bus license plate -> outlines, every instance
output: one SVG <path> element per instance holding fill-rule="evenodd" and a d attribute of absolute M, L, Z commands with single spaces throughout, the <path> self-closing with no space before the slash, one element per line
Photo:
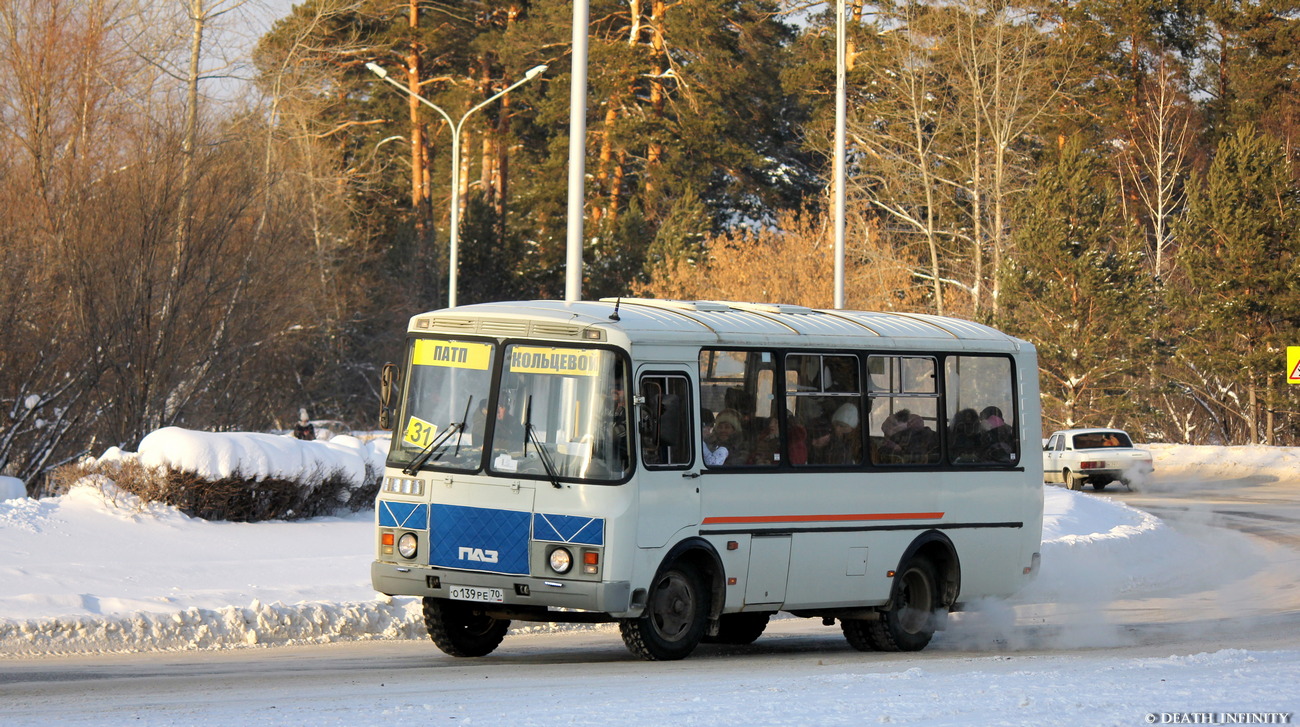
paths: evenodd
<path fill-rule="evenodd" d="M 448 585 L 448 594 L 451 599 L 469 601 L 499 603 L 504 603 L 504 595 L 502 589 L 454 585 Z"/>

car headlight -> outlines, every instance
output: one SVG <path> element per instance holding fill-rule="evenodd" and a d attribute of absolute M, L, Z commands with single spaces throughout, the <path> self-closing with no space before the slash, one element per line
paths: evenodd
<path fill-rule="evenodd" d="M 551 551 L 548 559 L 550 568 L 555 572 L 559 574 L 567 573 L 571 569 L 573 562 L 570 551 L 562 547 L 558 547 Z"/>
<path fill-rule="evenodd" d="M 398 539 L 397 548 L 400 555 L 405 558 L 411 559 L 416 556 L 418 549 L 418 539 L 416 535 L 408 532 L 404 534 Z"/>

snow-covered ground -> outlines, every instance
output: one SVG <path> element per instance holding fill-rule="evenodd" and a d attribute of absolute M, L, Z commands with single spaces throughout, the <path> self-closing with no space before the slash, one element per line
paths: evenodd
<path fill-rule="evenodd" d="M 378 596 L 368 584 L 373 544 L 371 512 L 293 522 L 231 523 L 191 519 L 170 507 L 143 503 L 106 482 L 82 481 L 66 495 L 38 500 L 19 498 L 0 502 L 0 653 L 7 656 L 192 649 L 355 640 L 424 638 L 416 599 Z M 1204 573 L 1206 552 L 1150 514 L 1093 495 L 1046 487 L 1042 576 L 1012 604 L 986 604 L 977 612 L 956 617 L 974 623 L 1054 622 L 1063 613 Z M 170 463 L 217 478 L 233 472 L 280 476 L 298 466 L 339 466 L 360 472 L 375 450 L 349 438 L 310 443 L 269 435 L 218 435 L 162 430 L 143 441 L 138 457 L 149 464 Z M 1300 450 L 1264 447 L 1230 448 L 1152 445 L 1158 472 L 1216 468 L 1215 476 L 1287 476 L 1300 472 Z M 1071 620 L 1081 646 L 1101 636 Z M 942 634 L 939 643 L 962 640 L 962 628 Z M 111 451 L 104 460 L 138 455 Z"/>
<path fill-rule="evenodd" d="M 430 700 L 417 683 L 390 682 L 388 719 L 414 715 L 487 721 L 508 716 L 518 724 L 602 724 L 625 707 L 660 720 L 717 724 L 861 723 L 863 703 L 872 704 L 869 721 L 941 724 L 1010 723 L 1187 723 L 1189 713 L 1250 712 L 1292 712 L 1299 705 L 1300 650 L 1227 649 L 1114 660 L 1105 649 L 1056 655 L 1035 650 L 1122 646 L 1133 641 L 1125 626 L 1181 612 L 1198 619 L 1243 615 L 1242 602 L 1256 603 L 1262 616 L 1273 607 L 1262 592 L 1279 589 L 1277 581 L 1255 582 L 1257 570 L 1237 566 L 1291 557 L 1243 535 L 1223 532 L 1208 540 L 1183 533 L 1148 513 L 1093 494 L 1049 486 L 1046 493 L 1042 575 L 1011 602 L 987 603 L 957 616 L 926 652 L 953 652 L 954 658 L 920 662 L 877 660 L 847 651 L 811 659 L 792 656 L 774 682 L 771 659 L 755 656 L 755 670 L 690 677 L 652 667 L 611 668 L 612 692 L 602 696 L 582 684 L 538 683 L 556 707 L 538 711 L 527 691 L 481 700 Z M 193 520 L 168 507 L 144 504 L 109 485 L 84 482 L 62 497 L 0 501 L 0 656 L 16 658 L 116 652 L 175 651 L 368 640 L 425 640 L 415 599 L 381 597 L 370 589 L 368 577 L 373 537 L 370 512 L 304 521 L 244 524 Z M 1300 451 L 1274 448 L 1222 448 L 1152 445 L 1162 486 L 1190 477 L 1297 479 Z M 342 724 L 368 712 L 355 698 L 313 695 L 311 716 L 334 714 Z M 515 638 L 531 644 L 552 626 L 531 626 L 533 638 L 513 632 L 501 650 L 507 654 Z M 241 721 L 250 715 L 223 706 L 212 719 Z M 1178 599 L 1178 607 L 1150 610 L 1163 599 Z M 605 626 L 597 634 L 617 644 L 617 633 Z M 1262 593 L 1230 598 L 1225 593 L 1255 588 Z M 690 696 L 683 695 L 681 679 L 692 679 Z M 166 711 L 143 713 L 165 722 Z M 171 442 L 176 456 L 193 456 Z M 568 697 L 584 706 L 565 709 Z M 470 677 L 455 669 L 455 683 Z M 10 716 L 27 715 L 15 704 Z"/>

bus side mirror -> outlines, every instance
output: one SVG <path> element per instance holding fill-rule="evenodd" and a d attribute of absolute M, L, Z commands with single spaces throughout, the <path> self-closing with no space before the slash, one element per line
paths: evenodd
<path fill-rule="evenodd" d="M 397 365 L 390 363 L 386 363 L 381 372 L 380 391 L 381 407 L 378 424 L 381 430 L 392 430 L 391 418 L 392 414 L 392 406 L 391 406 L 393 391 L 397 384 Z"/>

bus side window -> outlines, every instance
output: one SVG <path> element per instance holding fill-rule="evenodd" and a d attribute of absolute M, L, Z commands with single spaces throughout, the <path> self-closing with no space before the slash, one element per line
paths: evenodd
<path fill-rule="evenodd" d="M 640 391 L 645 403 L 639 407 L 638 418 L 642 459 L 647 468 L 651 469 L 688 467 L 692 463 L 690 414 L 692 410 L 689 378 L 679 375 L 656 374 L 641 376 Z"/>
<path fill-rule="evenodd" d="M 700 430 L 703 447 L 701 457 L 706 467 L 774 467 L 778 465 L 780 452 L 771 446 L 770 431 L 772 417 L 777 416 L 775 401 L 775 355 L 768 351 L 702 349 L 700 353 Z"/>
<path fill-rule="evenodd" d="M 945 363 L 945 383 L 949 427 L 946 433 L 948 456 L 951 463 L 957 465 L 1016 465 L 1020 459 L 1020 448 L 1017 404 L 1011 358 L 996 356 L 948 356 Z"/>
<path fill-rule="evenodd" d="M 790 463 L 794 465 L 856 465 L 862 462 L 862 444 L 863 402 L 859 358 L 850 354 L 797 353 L 785 356 L 784 375 L 786 398 L 787 445 Z"/>
<path fill-rule="evenodd" d="M 868 358 L 869 393 L 871 398 L 870 425 L 870 450 L 872 464 L 895 465 L 934 465 L 940 462 L 940 437 L 939 404 L 935 358 L 927 356 L 890 356 L 879 355 Z"/>

